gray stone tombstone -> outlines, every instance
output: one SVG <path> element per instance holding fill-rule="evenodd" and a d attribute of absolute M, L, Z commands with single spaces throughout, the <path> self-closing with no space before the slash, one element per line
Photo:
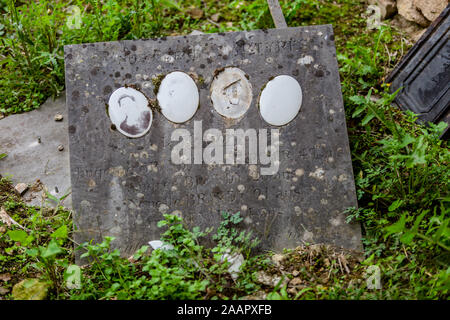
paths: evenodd
<path fill-rule="evenodd" d="M 328 243 L 351 249 L 362 250 L 360 225 L 346 223 L 344 210 L 357 204 L 332 26 L 325 25 L 293 28 L 168 37 L 155 39 L 71 45 L 65 47 L 67 102 L 69 117 L 70 163 L 76 241 L 99 240 L 106 235 L 115 237 L 113 244 L 127 256 L 149 241 L 158 239 L 161 232 L 157 225 L 165 213 L 181 214 L 188 226 L 217 227 L 221 220 L 221 212 L 242 213 L 242 228 L 252 230 L 260 240 L 259 250 L 290 248 L 306 243 Z"/>
<path fill-rule="evenodd" d="M 431 25 L 415 45 L 410 50 L 392 72 L 386 81 L 391 83 L 391 92 L 399 91 L 395 99 L 395 103 L 403 110 L 410 110 L 418 115 L 418 120 L 423 123 L 430 122 L 438 123 L 442 121 L 446 122 L 448 125 L 443 134 L 443 139 L 448 139 L 450 135 L 450 43 L 450 5 L 449 5 Z"/>

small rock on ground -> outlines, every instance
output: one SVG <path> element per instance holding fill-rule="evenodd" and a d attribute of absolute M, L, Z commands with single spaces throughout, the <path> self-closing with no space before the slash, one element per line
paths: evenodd
<path fill-rule="evenodd" d="M 423 27 L 427 27 L 430 23 L 418 9 L 415 5 L 414 1 L 408 0 L 397 0 L 397 5 L 398 13 L 402 16 L 409 21 L 415 22 Z"/>
<path fill-rule="evenodd" d="M 203 12 L 202 10 L 197 8 L 194 8 L 187 11 L 187 12 L 191 17 L 195 19 L 199 19 L 203 17 Z"/>
<path fill-rule="evenodd" d="M 10 292 L 9 291 L 9 290 L 1 286 L 0 287 L 0 295 L 5 295 Z"/>
<path fill-rule="evenodd" d="M 216 13 L 212 15 L 211 18 L 212 21 L 217 22 L 219 21 L 220 15 L 219 13 Z"/>
<path fill-rule="evenodd" d="M 414 3 L 418 10 L 422 13 L 425 18 L 431 22 L 433 22 L 441 13 L 446 7 L 448 5 L 448 1 L 446 0 L 414 0 Z"/>
<path fill-rule="evenodd" d="M 24 183 L 19 183 L 15 186 L 15 190 L 19 195 L 23 195 L 28 189 L 28 185 Z"/>
<path fill-rule="evenodd" d="M 281 266 L 282 261 L 284 260 L 284 256 L 281 254 L 274 254 L 271 258 L 273 262 L 274 262 L 276 266 Z"/>
<path fill-rule="evenodd" d="M 369 0 L 369 4 L 371 5 L 375 5 L 379 7 L 381 12 L 381 19 L 387 19 L 393 16 L 397 11 L 396 2 L 393 0 Z"/>
<path fill-rule="evenodd" d="M 277 275 L 271 275 L 263 271 L 261 271 L 256 274 L 256 278 L 258 282 L 262 284 L 270 287 L 274 287 L 281 281 L 282 277 Z M 281 287 L 285 286 L 289 281 L 289 280 L 286 276 L 281 283 Z"/>
<path fill-rule="evenodd" d="M 263 291 L 259 291 L 257 292 L 252 294 L 241 298 L 243 300 L 265 300 L 267 296 L 267 293 Z"/>

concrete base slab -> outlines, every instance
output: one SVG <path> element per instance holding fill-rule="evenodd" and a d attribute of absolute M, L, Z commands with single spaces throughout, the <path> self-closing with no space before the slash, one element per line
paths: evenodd
<path fill-rule="evenodd" d="M 65 104 L 65 93 L 53 101 L 51 97 L 37 110 L 21 114 L 11 115 L 0 120 L 0 153 L 6 153 L 7 157 L 0 160 L 0 174 L 11 178 L 14 184 L 21 183 L 28 183 L 31 187 L 24 195 L 25 201 L 32 205 L 41 205 L 43 202 L 42 198 L 43 190 L 36 181 L 40 180 L 41 184 L 55 197 L 60 198 L 70 191 L 69 149 L 68 138 L 67 112 Z M 66 207 L 71 208 L 71 194 L 61 203 Z M 63 115 L 63 121 L 54 121 L 55 114 Z"/>

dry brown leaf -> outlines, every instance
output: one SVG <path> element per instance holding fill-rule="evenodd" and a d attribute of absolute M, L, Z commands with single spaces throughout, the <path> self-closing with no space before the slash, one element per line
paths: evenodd
<path fill-rule="evenodd" d="M 189 9 L 187 12 L 191 17 L 195 19 L 199 19 L 203 17 L 203 10 L 202 10 L 198 8 L 192 8 L 194 9 Z"/>
<path fill-rule="evenodd" d="M 3 273 L 5 274 L 0 274 L 0 281 L 9 281 L 11 278 L 11 274 L 7 273 Z"/>
<path fill-rule="evenodd" d="M 11 222 L 12 218 L 9 217 L 9 216 L 6 212 L 3 207 L 1 208 L 0 209 L 0 220 L 9 227 L 11 226 Z"/>
<path fill-rule="evenodd" d="M 342 263 L 343 267 L 344 267 L 346 272 L 348 273 L 346 274 L 350 274 L 350 271 L 348 267 L 348 262 L 343 254 L 341 254 L 339 258 L 339 259 Z"/>
<path fill-rule="evenodd" d="M 301 284 L 303 283 L 301 282 L 303 282 L 301 278 L 293 278 L 289 283 L 290 286 L 297 286 Z"/>
<path fill-rule="evenodd" d="M 19 227 L 24 230 L 29 231 L 31 231 L 30 230 L 24 227 L 11 218 L 3 207 L 1 207 L 0 210 L 0 220 L 9 227 L 13 224 Z"/>
<path fill-rule="evenodd" d="M 10 292 L 9 291 L 9 290 L 0 286 L 0 295 L 5 295 Z"/>
<path fill-rule="evenodd" d="M 220 15 L 219 13 L 216 13 L 212 15 L 211 18 L 212 21 L 217 22 L 219 21 Z"/>

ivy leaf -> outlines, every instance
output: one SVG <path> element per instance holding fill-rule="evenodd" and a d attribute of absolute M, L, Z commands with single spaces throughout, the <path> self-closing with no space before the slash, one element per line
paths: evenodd
<path fill-rule="evenodd" d="M 10 239 L 13 241 L 22 243 L 25 242 L 28 235 L 25 231 L 21 230 L 12 230 L 7 233 Z"/>
<path fill-rule="evenodd" d="M 47 247 L 42 250 L 41 256 L 44 258 L 49 258 L 57 255 L 58 254 L 63 252 L 63 251 L 58 245 L 56 241 L 52 240 L 51 240 Z"/>
<path fill-rule="evenodd" d="M 19 242 L 22 246 L 26 246 L 30 244 L 34 239 L 34 237 L 30 235 L 28 235 L 25 231 L 21 230 L 12 230 L 7 233 L 9 237 L 12 241 Z"/>
<path fill-rule="evenodd" d="M 166 220 L 160 220 L 162 221 L 158 221 L 157 226 L 158 227 L 160 228 L 169 224 L 168 223 Z"/>
<path fill-rule="evenodd" d="M 38 249 L 34 248 L 30 249 L 29 249 L 24 252 L 31 257 L 35 258 L 36 257 L 37 257 L 39 252 Z"/>
<path fill-rule="evenodd" d="M 51 234 L 52 239 L 53 238 L 66 239 L 68 234 L 67 225 L 63 225 L 60 227 L 55 231 Z"/>

